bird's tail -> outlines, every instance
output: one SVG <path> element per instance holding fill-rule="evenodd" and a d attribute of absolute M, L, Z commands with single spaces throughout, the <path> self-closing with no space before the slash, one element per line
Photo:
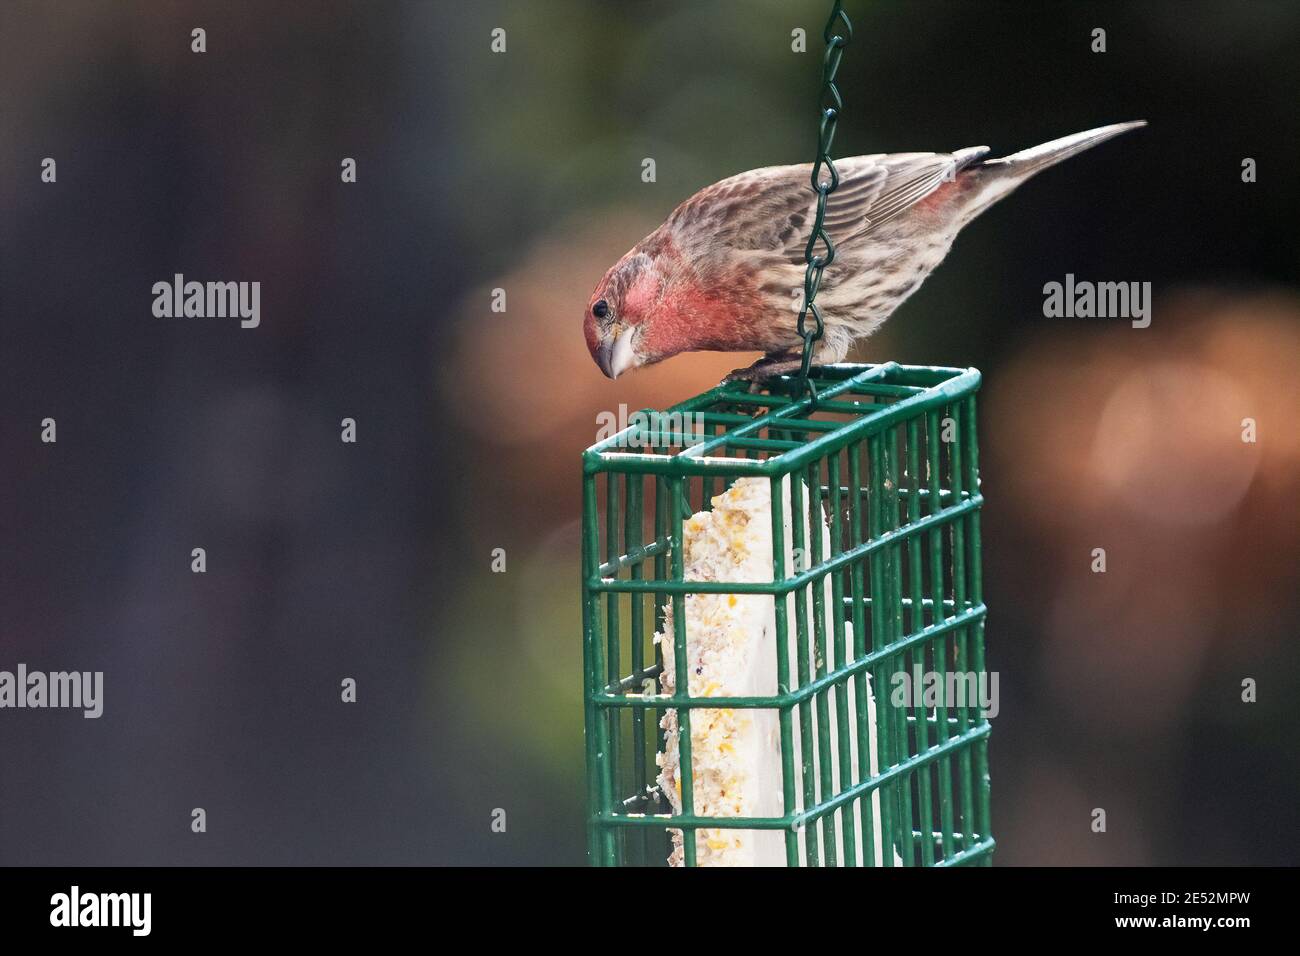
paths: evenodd
<path fill-rule="evenodd" d="M 1140 120 L 1101 127 L 1061 138 L 997 159 L 978 161 L 979 155 L 987 152 L 986 148 L 959 151 L 956 156 L 965 181 L 971 188 L 963 192 L 963 224 L 981 213 L 1039 172 L 1098 144 L 1132 129 L 1145 126 L 1146 122 Z M 964 153 L 971 154 L 965 163 L 961 162 Z"/>
<path fill-rule="evenodd" d="M 1147 125 L 1145 120 L 1140 120 L 1109 125 L 1064 137 L 999 158 L 985 161 L 977 166 L 980 170 L 999 177 L 1009 176 L 1017 180 L 1022 181 L 1049 167 L 1127 131 Z"/>

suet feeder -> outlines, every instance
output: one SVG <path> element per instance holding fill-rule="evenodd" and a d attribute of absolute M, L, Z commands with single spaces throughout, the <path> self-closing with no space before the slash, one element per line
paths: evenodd
<path fill-rule="evenodd" d="M 816 299 L 823 272 L 836 258 L 824 221 L 827 199 L 840 183 L 830 152 L 842 104 L 835 77 L 853 28 L 837 0 L 826 27 L 817 151 L 808 185 L 815 198 L 797 332 L 803 344 L 799 373 L 759 385 L 728 381 L 661 414 L 640 412 L 629 427 L 586 450 L 584 457 L 582 567 L 589 854 L 595 865 L 948 865 L 991 862 L 987 744 L 990 726 L 979 695 L 951 690 L 986 686 L 975 397 L 981 376 L 975 369 L 811 364 L 825 325 Z"/>
<path fill-rule="evenodd" d="M 898 692 L 915 674 L 985 676 L 976 413 L 978 370 L 885 364 L 814 367 L 815 389 L 804 395 L 793 377 L 756 390 L 742 382 L 725 383 L 662 413 L 649 412 L 584 453 L 582 574 L 589 855 L 595 865 L 949 865 L 991 862 L 987 719 L 977 700 Z"/>

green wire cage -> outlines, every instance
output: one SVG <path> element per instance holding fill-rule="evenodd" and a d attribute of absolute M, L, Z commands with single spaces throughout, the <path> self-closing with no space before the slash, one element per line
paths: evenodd
<path fill-rule="evenodd" d="M 985 675 L 975 397 L 980 381 L 978 370 L 888 365 L 837 365 L 814 369 L 817 397 L 793 397 L 786 381 L 754 394 L 744 382 L 725 383 L 661 414 L 646 412 L 584 453 L 582 571 L 589 857 L 598 865 L 700 865 L 712 848 L 745 831 L 774 849 L 773 861 L 787 865 L 946 865 L 991 863 L 987 718 L 977 702 L 895 694 L 904 674 Z M 693 692 L 690 665 L 696 661 L 690 601 L 721 594 L 727 603 L 764 601 L 773 632 L 775 686 L 740 697 Z M 770 720 L 772 813 L 704 814 L 695 809 L 705 781 L 700 732 L 720 714 Z M 716 507 L 723 493 L 745 479 L 763 492 L 771 516 L 760 580 L 691 580 L 683 532 Z M 664 765 L 671 764 L 675 787 L 665 788 Z"/>

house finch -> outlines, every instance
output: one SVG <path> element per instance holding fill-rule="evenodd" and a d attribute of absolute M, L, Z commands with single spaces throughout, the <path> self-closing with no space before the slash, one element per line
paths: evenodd
<path fill-rule="evenodd" d="M 620 259 L 597 284 L 585 309 L 584 332 L 592 357 L 608 377 L 688 351 L 763 351 L 765 357 L 732 377 L 766 378 L 798 370 L 802 347 L 792 309 L 801 302 L 806 245 L 814 221 L 816 198 L 810 187 L 811 164 L 753 169 L 708 186 L 680 204 L 663 224 Z M 836 248 L 835 261 L 826 268 L 816 300 L 824 317 L 824 336 L 816 351 L 820 363 L 840 362 L 856 340 L 872 333 L 940 264 L 961 228 L 1037 172 L 1145 122 L 1138 121 L 1107 126 L 1062 138 L 998 159 L 986 159 L 989 147 L 970 147 L 951 153 L 906 153 L 865 155 L 836 161 L 841 181 L 827 200 L 824 225 Z"/>

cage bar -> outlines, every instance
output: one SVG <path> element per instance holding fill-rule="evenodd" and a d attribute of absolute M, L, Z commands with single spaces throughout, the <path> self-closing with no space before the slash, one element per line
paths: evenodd
<path fill-rule="evenodd" d="M 917 685 L 898 703 L 894 689 L 923 672 L 945 684 L 951 674 L 983 682 L 985 667 L 975 396 L 981 379 L 978 370 L 888 365 L 833 365 L 816 370 L 818 399 L 792 397 L 784 380 L 756 393 L 742 383 L 725 383 L 662 413 L 644 411 L 625 429 L 584 452 L 582 568 L 589 857 L 595 865 L 664 865 L 679 834 L 681 865 L 696 865 L 711 833 L 779 831 L 786 866 L 940 866 L 990 863 L 995 844 L 989 828 L 988 720 L 977 700 L 926 699 Z M 779 747 L 780 812 L 761 816 L 697 814 L 692 725 L 723 711 L 771 711 Z M 726 696 L 692 693 L 688 595 L 770 596 L 776 659 L 774 692 Z M 770 497 L 771 579 L 759 581 L 689 580 L 684 547 L 683 523 L 712 508 L 740 478 L 763 481 Z M 659 782 L 666 716 L 675 722 L 676 795 L 665 793 Z M 678 675 L 671 694 L 665 688 L 665 659 L 655 635 L 673 634 L 668 676 Z"/>

